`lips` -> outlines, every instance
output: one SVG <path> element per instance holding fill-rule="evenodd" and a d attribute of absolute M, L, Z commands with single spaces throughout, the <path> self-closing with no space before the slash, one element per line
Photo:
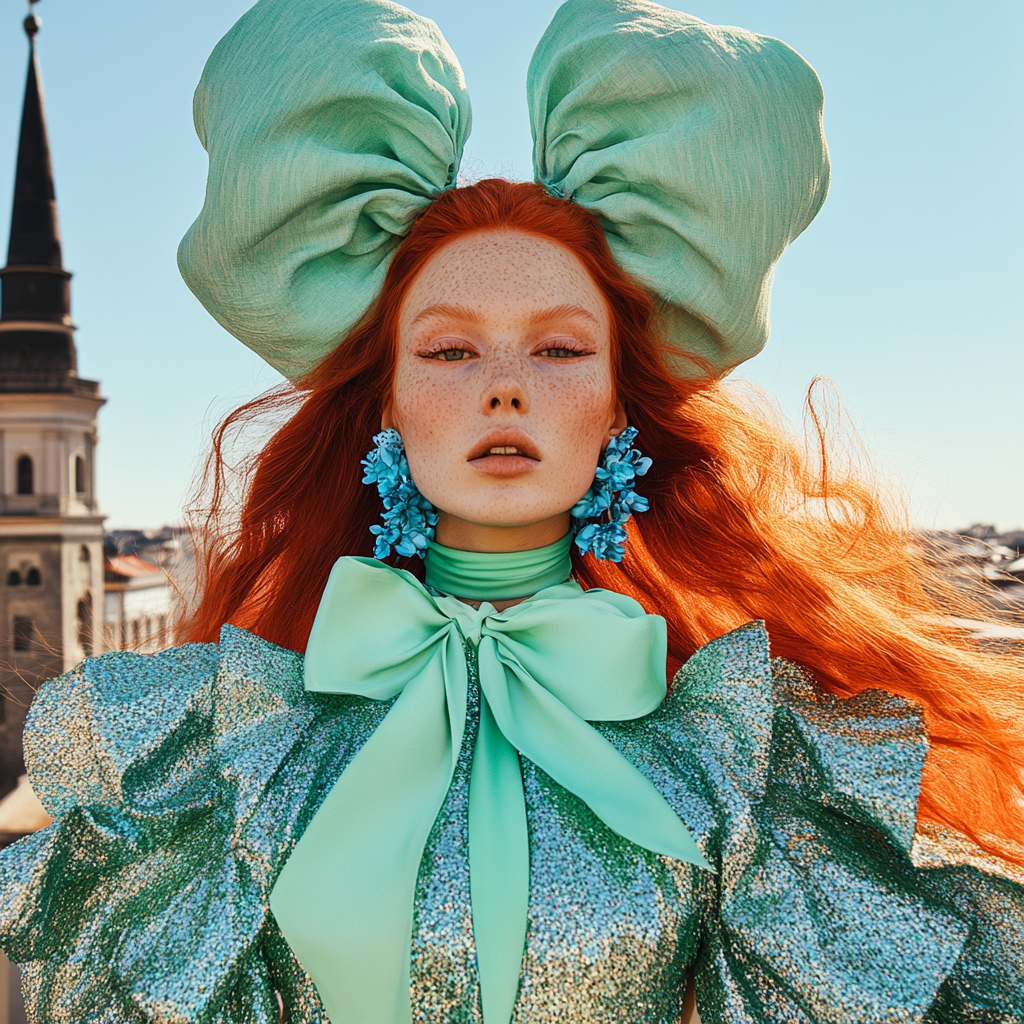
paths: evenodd
<path fill-rule="evenodd" d="M 506 430 L 490 432 L 475 445 L 468 457 L 468 461 L 472 461 L 494 457 L 519 457 L 539 462 L 541 458 L 539 450 L 529 437 L 519 430 Z"/>

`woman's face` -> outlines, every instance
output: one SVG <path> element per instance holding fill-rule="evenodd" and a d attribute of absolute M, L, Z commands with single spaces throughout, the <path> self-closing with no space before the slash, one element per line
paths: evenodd
<path fill-rule="evenodd" d="M 420 491 L 440 510 L 437 542 L 469 550 L 521 550 L 553 542 L 568 532 L 570 507 L 589 489 L 603 446 L 626 425 L 621 403 L 617 403 L 611 365 L 609 312 L 605 300 L 579 260 L 559 244 L 519 230 L 484 230 L 456 239 L 435 254 L 414 281 L 401 308 L 393 400 L 383 417 L 383 426 L 396 428 L 403 438 L 412 475 Z"/>

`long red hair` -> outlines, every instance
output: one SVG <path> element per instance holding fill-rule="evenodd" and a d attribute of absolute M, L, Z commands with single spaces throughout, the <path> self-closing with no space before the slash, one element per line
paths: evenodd
<path fill-rule="evenodd" d="M 372 555 L 371 527 L 381 512 L 375 491 L 361 483 L 360 457 L 368 450 L 391 390 L 399 308 L 414 277 L 438 250 L 458 235 L 489 228 L 516 228 L 554 240 L 579 257 L 612 309 L 614 370 L 619 394 L 653 467 L 639 485 L 652 507 L 633 521 L 627 556 L 620 564 L 575 557 L 574 572 L 581 584 L 627 593 L 667 620 L 671 668 L 712 639 L 754 618 L 766 621 L 773 653 L 803 665 L 831 692 L 845 697 L 873 687 L 893 692 L 923 707 L 931 742 L 919 807 L 921 818 L 962 831 L 988 850 L 1023 864 L 1021 782 L 1024 777 L 1024 691 L 1019 656 L 986 649 L 956 626 L 951 617 L 992 617 L 976 597 L 948 587 L 908 545 L 910 531 L 900 508 L 831 454 L 819 404 L 811 401 L 811 446 L 792 438 L 762 395 L 698 371 L 684 380 L 667 369 L 652 296 L 616 266 L 598 219 L 579 206 L 550 196 L 538 185 L 493 179 L 446 192 L 421 215 L 393 257 L 380 297 L 355 329 L 299 386 L 284 385 L 233 412 L 216 432 L 198 511 L 201 599 L 185 625 L 183 639 L 211 642 L 229 621 L 288 649 L 303 651 L 329 570 L 339 555 Z M 268 442 L 231 467 L 226 449 L 239 430 L 269 417 L 276 428 Z"/>

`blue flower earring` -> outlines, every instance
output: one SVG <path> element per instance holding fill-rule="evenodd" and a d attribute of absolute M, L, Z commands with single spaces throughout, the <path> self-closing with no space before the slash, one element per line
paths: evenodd
<path fill-rule="evenodd" d="M 575 532 L 575 543 L 581 554 L 592 552 L 596 558 L 618 562 L 623 558 L 627 536 L 625 525 L 633 513 L 647 511 L 649 507 L 647 499 L 637 494 L 634 488 L 636 477 L 646 474 L 653 462 L 631 446 L 638 434 L 636 428 L 628 427 L 610 441 L 603 454 L 593 483 L 587 493 L 571 510 Z"/>
<path fill-rule="evenodd" d="M 394 429 L 386 429 L 373 437 L 374 447 L 362 461 L 365 472 L 363 484 L 376 484 L 385 509 L 382 515 L 384 525 L 371 526 L 371 531 L 376 537 L 374 556 L 379 559 L 387 559 L 393 546 L 397 554 L 407 557 L 418 555 L 422 558 L 434 536 L 438 517 L 438 511 L 418 490 L 412 479 L 400 434 Z"/>

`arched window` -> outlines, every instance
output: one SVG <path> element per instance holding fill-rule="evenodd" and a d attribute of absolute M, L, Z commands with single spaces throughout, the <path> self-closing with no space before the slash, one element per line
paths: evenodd
<path fill-rule="evenodd" d="M 28 586 L 39 586 L 41 583 L 41 576 L 39 568 L 31 567 L 26 574 L 25 581 Z"/>
<path fill-rule="evenodd" d="M 17 570 L 12 570 L 8 573 L 7 580 L 7 586 L 18 586 L 22 583 L 21 573 Z"/>
<path fill-rule="evenodd" d="M 18 495 L 29 495 L 34 493 L 34 471 L 33 462 L 30 456 L 24 455 L 18 458 L 16 465 L 17 482 L 16 487 Z"/>
<path fill-rule="evenodd" d="M 79 561 L 82 563 L 90 563 L 91 558 L 88 546 L 82 545 L 79 552 Z"/>
<path fill-rule="evenodd" d="M 92 639 L 92 601 L 91 594 L 87 592 L 85 596 L 78 602 L 77 609 L 79 645 L 86 656 L 91 656 L 93 644 Z"/>
<path fill-rule="evenodd" d="M 83 495 L 86 491 L 86 483 L 85 464 L 84 459 L 80 456 L 76 456 L 74 466 L 75 492 Z"/>
<path fill-rule="evenodd" d="M 13 621 L 13 641 L 12 645 L 15 652 L 26 652 L 31 650 L 32 646 L 33 632 L 33 623 L 31 619 L 26 617 L 15 617 Z"/>

